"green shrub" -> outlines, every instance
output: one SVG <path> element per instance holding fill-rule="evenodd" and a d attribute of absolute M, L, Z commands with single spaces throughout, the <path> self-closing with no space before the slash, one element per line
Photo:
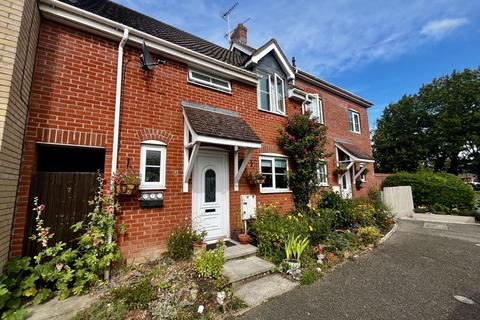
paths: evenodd
<path fill-rule="evenodd" d="M 177 260 L 183 260 L 190 259 L 193 255 L 193 243 L 195 239 L 195 233 L 189 228 L 185 226 L 181 226 L 173 231 L 168 240 L 168 245 L 167 243 L 168 250 L 168 254 L 173 258 Z"/>
<path fill-rule="evenodd" d="M 382 235 L 380 232 L 377 227 L 371 226 L 367 226 L 369 227 L 360 227 L 358 230 L 358 234 L 361 240 L 364 244 L 371 244 L 376 243 L 381 237 L 382 239 Z"/>
<path fill-rule="evenodd" d="M 331 209 L 335 211 L 333 216 L 334 218 L 332 224 L 332 229 L 346 228 L 351 227 L 354 219 L 353 214 L 353 205 L 352 201 L 348 199 L 344 199 L 338 194 L 332 191 L 327 192 L 323 193 L 318 203 L 318 207 L 320 210 L 325 209 Z"/>
<path fill-rule="evenodd" d="M 89 307 L 77 313 L 71 320 L 89 320 L 93 319 L 98 320 L 122 320 L 126 317 L 129 310 L 128 306 L 124 300 L 120 300 L 110 301 L 106 299 L 101 299 L 96 301 Z"/>
<path fill-rule="evenodd" d="M 309 224 L 312 228 L 310 234 L 311 244 L 315 246 L 318 245 L 327 239 L 331 233 L 333 229 L 333 225 L 335 220 L 336 210 L 330 209 L 318 209 L 312 210 L 311 217 Z"/>
<path fill-rule="evenodd" d="M 334 254 L 339 255 L 342 253 L 356 248 L 358 244 L 358 237 L 354 233 L 348 232 L 335 232 L 331 233 L 327 240 L 323 244 L 324 249 L 329 252 L 333 252 Z"/>
<path fill-rule="evenodd" d="M 223 266 L 225 261 L 224 256 L 224 245 L 217 245 L 217 247 L 213 250 L 208 251 L 205 249 L 201 252 L 199 256 L 195 258 L 195 270 L 198 275 L 205 278 L 212 278 L 217 279 L 222 276 Z"/>
<path fill-rule="evenodd" d="M 123 301 L 129 310 L 139 309 L 143 309 L 147 308 L 149 303 L 156 297 L 156 290 L 155 286 L 151 284 L 149 277 L 145 277 L 131 285 L 127 285 L 117 288 L 113 289 L 110 293 L 111 299 L 114 301 Z"/>
<path fill-rule="evenodd" d="M 309 268 L 302 273 L 299 280 L 301 285 L 309 285 L 314 283 L 321 275 L 321 274 L 314 269 L 310 268 Z"/>
<path fill-rule="evenodd" d="M 309 241 L 307 237 L 303 238 L 302 239 L 300 235 L 295 236 L 291 233 L 287 238 L 285 245 L 285 251 L 286 259 L 289 260 L 293 260 L 300 261 L 301 258 L 303 253 L 309 245 Z"/>
<path fill-rule="evenodd" d="M 362 226 L 366 226 L 371 225 L 374 223 L 375 208 L 373 204 L 367 199 L 358 198 L 352 201 L 353 205 L 353 214 L 352 214 L 354 221 L 358 224 Z"/>
<path fill-rule="evenodd" d="M 440 205 L 450 209 L 456 208 L 460 210 L 470 210 L 474 208 L 475 202 L 475 193 L 471 186 L 464 183 L 461 179 L 454 175 L 446 173 L 436 173 L 429 171 L 420 171 L 416 173 L 409 173 L 403 172 L 394 174 L 387 177 L 383 184 L 384 187 L 407 186 L 411 186 L 415 206 L 427 206 L 432 207 L 435 205 Z"/>

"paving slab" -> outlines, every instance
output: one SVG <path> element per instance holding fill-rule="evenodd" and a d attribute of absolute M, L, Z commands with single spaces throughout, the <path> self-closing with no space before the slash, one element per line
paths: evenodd
<path fill-rule="evenodd" d="M 227 261 L 230 260 L 239 258 L 247 256 L 254 255 L 257 253 L 257 248 L 254 246 L 249 244 L 243 245 L 234 241 L 231 241 L 237 244 L 235 246 L 227 247 L 224 254 Z"/>
<path fill-rule="evenodd" d="M 234 290 L 235 295 L 243 300 L 249 307 L 253 307 L 259 305 L 267 300 L 280 295 L 295 288 L 299 284 L 286 279 L 278 274 L 272 274 L 253 281 L 245 283 Z"/>
<path fill-rule="evenodd" d="M 227 261 L 224 265 L 223 272 L 225 276 L 229 277 L 231 283 L 238 282 L 267 272 L 271 270 L 275 265 L 256 256 L 250 256 L 245 258 L 232 260 Z"/>
<path fill-rule="evenodd" d="M 88 295 L 78 296 L 73 296 L 68 298 L 64 300 L 60 300 L 56 297 L 42 304 L 38 305 L 34 305 L 26 309 L 28 310 L 27 320 L 66 320 L 70 319 L 79 311 L 91 305 L 95 298 L 93 295 L 89 294 Z"/>

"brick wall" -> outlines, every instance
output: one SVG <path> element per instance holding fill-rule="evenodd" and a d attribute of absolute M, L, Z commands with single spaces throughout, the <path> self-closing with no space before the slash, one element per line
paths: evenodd
<path fill-rule="evenodd" d="M 35 0 L 1 0 L 0 5 L 0 271 L 8 257 L 10 238 L 15 205 L 25 126 L 31 82 L 32 78 L 37 40 L 40 21 L 40 17 Z"/>
<path fill-rule="evenodd" d="M 232 95 L 187 83 L 188 66 L 171 60 L 149 72 L 141 71 L 138 63 L 139 51 L 130 47 L 126 44 L 124 61 L 125 81 L 124 79 L 118 170 L 124 170 L 128 162 L 139 171 L 141 141 L 150 139 L 161 140 L 167 144 L 166 190 L 164 196 L 165 208 L 141 209 L 135 197 L 121 199 L 122 212 L 119 219 L 127 228 L 127 233 L 120 238 L 121 249 L 126 258 L 139 258 L 152 256 L 164 250 L 166 240 L 173 229 L 180 223 L 191 223 L 192 194 L 182 192 L 183 164 L 183 122 L 181 102 L 185 100 L 237 111 L 262 139 L 262 150 L 255 152 L 246 171 L 259 170 L 259 152 L 279 152 L 276 142 L 278 134 L 277 127 L 283 125 L 285 117 L 257 110 L 256 87 L 232 81 Z M 77 137 L 74 144 L 91 145 L 94 136 L 98 136 L 106 150 L 105 175 L 110 176 L 115 90 L 116 62 L 118 42 L 108 40 L 49 21 L 44 21 L 41 29 L 24 153 L 19 196 L 12 243 L 12 256 L 21 253 L 31 176 L 35 171 L 36 143 L 47 140 L 65 143 L 73 143 L 73 137 Z M 292 193 L 260 194 L 258 187 L 247 185 L 245 176 L 241 179 L 239 192 L 233 191 L 233 153 L 229 152 L 230 184 L 230 214 L 231 228 L 234 227 L 234 215 L 240 212 L 240 194 L 256 194 L 259 203 L 278 203 L 284 212 L 292 207 Z M 287 115 L 300 111 L 300 104 L 287 99 Z M 326 115 L 327 122 L 333 123 L 335 116 Z M 367 113 L 363 110 L 359 110 L 364 118 Z M 337 134 L 343 134 L 339 126 Z M 336 104 L 332 95 L 332 105 Z"/>
<path fill-rule="evenodd" d="M 367 109 L 355 103 L 340 97 L 300 79 L 296 79 L 296 85 L 303 90 L 309 93 L 317 93 L 322 100 L 323 106 L 324 123 L 328 127 L 327 134 L 327 153 L 331 154 L 327 161 L 328 173 L 329 171 L 328 181 L 330 185 L 339 185 L 338 180 L 333 171 L 336 165 L 334 140 L 348 141 L 355 145 L 365 153 L 371 155 L 372 153 L 369 130 Z M 352 183 L 353 193 L 354 197 L 367 196 L 368 190 L 377 184 L 374 174 L 374 167 L 370 162 L 367 166 L 368 170 L 366 182 L 361 190 L 356 190 L 354 183 Z M 361 134 L 349 131 L 348 114 L 349 108 L 356 111 L 360 114 Z"/>

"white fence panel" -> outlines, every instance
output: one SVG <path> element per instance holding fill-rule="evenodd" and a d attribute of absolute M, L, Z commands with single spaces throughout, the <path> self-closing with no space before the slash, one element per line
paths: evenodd
<path fill-rule="evenodd" d="M 412 216 L 414 208 L 413 200 L 412 191 L 410 186 L 401 186 L 397 187 L 385 187 L 381 193 L 383 203 L 390 207 L 392 209 L 392 213 L 398 218 L 406 216 Z"/>

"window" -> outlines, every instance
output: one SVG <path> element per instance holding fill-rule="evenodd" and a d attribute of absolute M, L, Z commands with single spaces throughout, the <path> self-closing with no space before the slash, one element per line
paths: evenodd
<path fill-rule="evenodd" d="M 285 113 L 285 86 L 284 81 L 278 74 L 271 75 L 264 73 L 259 73 L 259 76 L 257 88 L 257 92 L 258 108 L 261 110 L 267 111 L 284 115 Z"/>
<path fill-rule="evenodd" d="M 359 133 L 361 132 L 360 125 L 360 116 L 358 112 L 352 110 L 348 110 L 349 123 L 349 127 L 350 131 L 354 132 Z"/>
<path fill-rule="evenodd" d="M 212 169 L 208 169 L 205 173 L 205 178 L 204 176 L 205 184 L 205 189 L 204 187 L 205 192 L 204 199 L 205 203 L 211 203 L 216 201 L 216 174 L 214 170 Z"/>
<path fill-rule="evenodd" d="M 319 186 L 328 186 L 328 174 L 327 167 L 326 163 L 323 163 L 319 164 L 318 175 Z"/>
<path fill-rule="evenodd" d="M 261 191 L 264 192 L 288 191 L 288 180 L 287 176 L 288 166 L 288 159 L 281 157 L 273 157 L 261 156 L 260 159 L 260 167 L 262 175 L 266 178 L 263 184 L 261 184 Z"/>
<path fill-rule="evenodd" d="M 188 80 L 193 83 L 209 87 L 215 89 L 227 92 L 231 92 L 231 84 L 229 81 L 213 76 L 207 74 L 202 72 L 193 70 L 189 70 L 189 76 Z"/>
<path fill-rule="evenodd" d="M 141 189 L 165 189 L 166 156 L 166 146 L 162 143 L 158 141 L 147 141 L 141 144 L 141 164 L 140 168 L 141 180 Z"/>
<path fill-rule="evenodd" d="M 323 124 L 324 123 L 323 118 L 323 108 L 322 101 L 319 97 L 318 94 L 309 94 L 309 103 L 307 104 L 307 108 L 311 113 L 311 117 L 317 119 L 318 122 Z"/>

